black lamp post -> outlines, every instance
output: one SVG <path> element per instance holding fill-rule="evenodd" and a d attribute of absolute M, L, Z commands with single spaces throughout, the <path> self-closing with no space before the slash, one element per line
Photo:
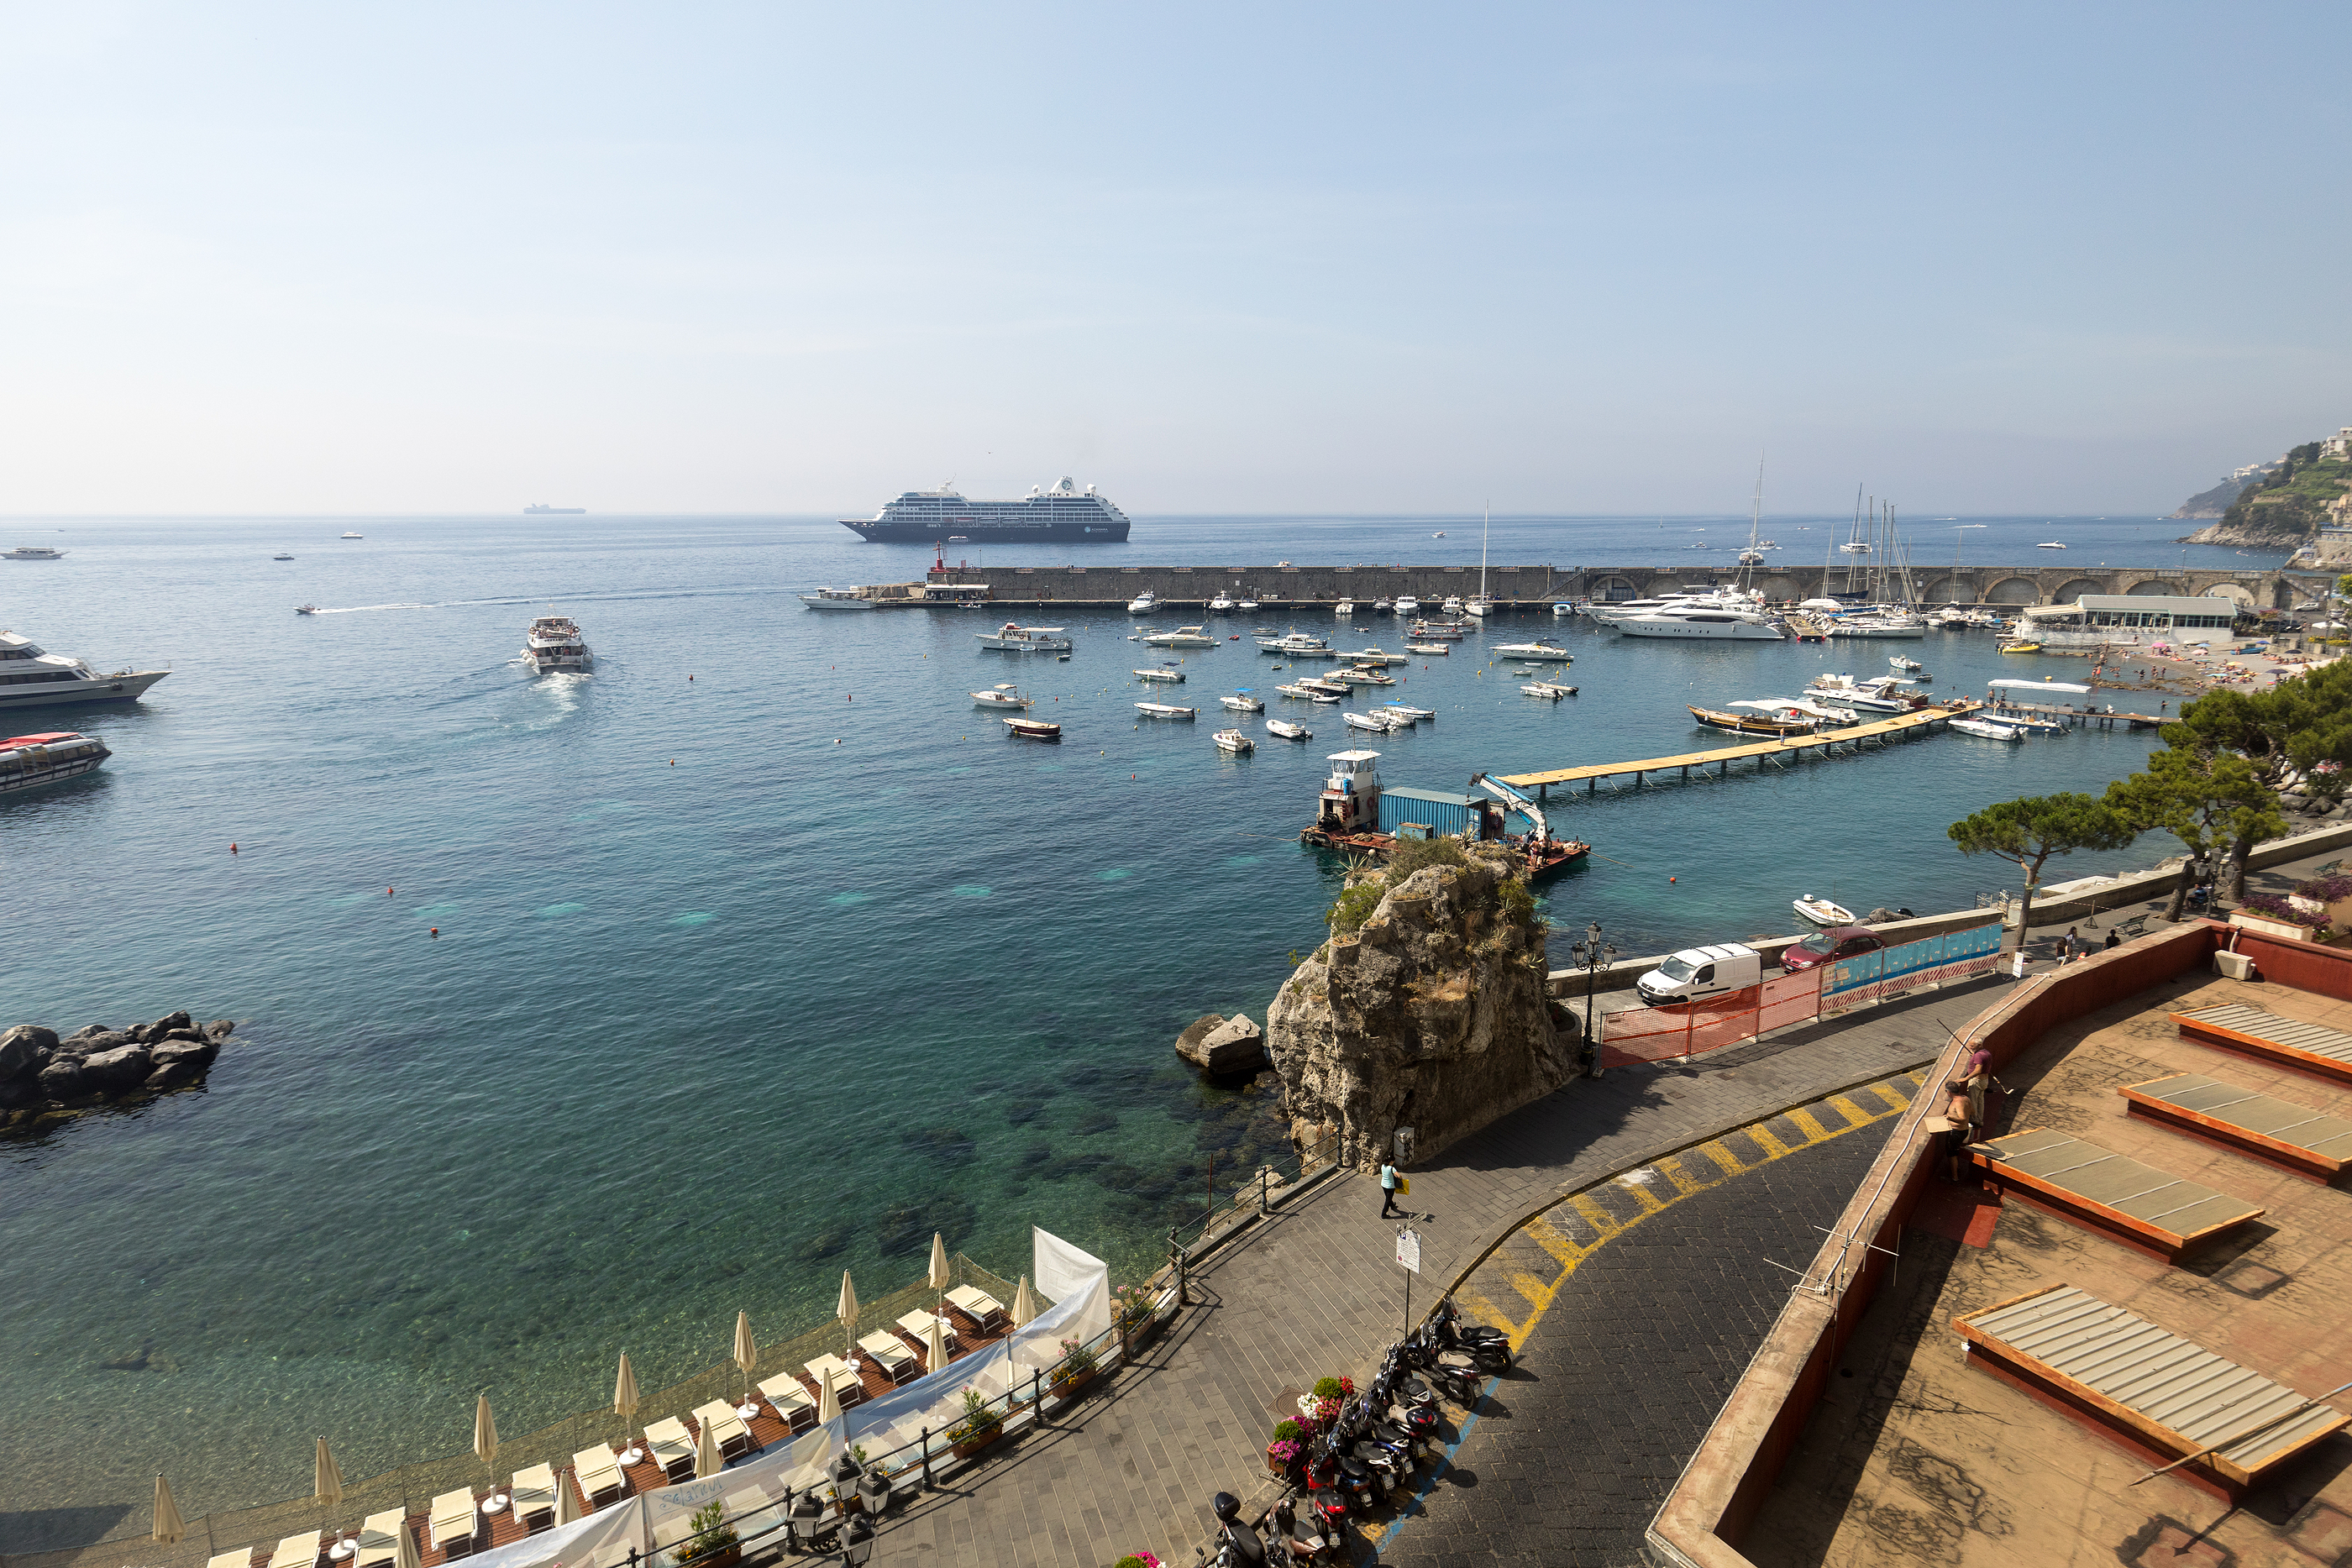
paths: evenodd
<path fill-rule="evenodd" d="M 1587 1076 L 1596 1078 L 1602 1075 L 1598 1042 L 1594 1031 L 1594 998 L 1598 969 L 1618 956 L 1618 949 L 1612 944 L 1604 944 L 1602 927 L 1597 921 L 1589 925 L 1582 940 L 1572 946 L 1570 952 L 1571 965 L 1586 967 L 1588 975 L 1584 1039 L 1580 1052 L 1580 1063 Z"/>

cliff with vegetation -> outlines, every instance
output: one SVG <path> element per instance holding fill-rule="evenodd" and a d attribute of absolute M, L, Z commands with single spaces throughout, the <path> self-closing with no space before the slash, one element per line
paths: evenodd
<path fill-rule="evenodd" d="M 1449 839 L 1402 842 L 1387 869 L 1357 872 L 1328 913 L 1331 936 L 1286 982 L 1267 1012 L 1266 1041 L 1296 1141 L 1303 1146 L 1336 1131 L 1341 1162 L 1370 1169 L 1392 1145 L 1397 1127 L 1412 1126 L 1420 1159 L 1565 1082 L 1573 1071 L 1570 1050 L 1555 1032 L 1545 1003 L 1544 926 L 1527 885 L 1504 859 Z"/>
<path fill-rule="evenodd" d="M 2330 519 L 2330 507 L 2352 491 L 2352 463 L 2340 456 L 2324 455 L 2322 444 L 2315 442 L 2293 448 L 2278 466 L 2254 482 L 2234 500 L 2218 520 L 2179 542 L 2252 546 L 2290 551 L 2316 538 L 2322 523 Z"/>
<path fill-rule="evenodd" d="M 2260 476 L 2248 478 L 2229 478 L 2187 500 L 2169 517 L 2173 519 L 2218 519 L 2249 488 L 2260 483 Z"/>

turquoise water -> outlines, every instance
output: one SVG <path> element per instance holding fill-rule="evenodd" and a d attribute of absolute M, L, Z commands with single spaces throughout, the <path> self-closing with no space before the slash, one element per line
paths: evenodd
<path fill-rule="evenodd" d="M 1065 616 L 1079 647 L 1068 664 L 979 652 L 977 614 L 810 614 L 794 591 L 918 575 L 925 552 L 865 544 L 822 519 L 499 518 L 26 522 L 7 542 L 59 544 L 64 563 L 0 566 L 1 622 L 96 664 L 174 670 L 136 709 L 59 711 L 116 750 L 100 777 L 0 806 L 14 943 L 5 1021 L 122 1024 L 179 1009 L 247 1020 L 205 1089 L 0 1146 L 0 1310 L 16 1350 L 0 1396 L 9 1486 L 0 1551 L 85 1541 L 141 1511 L 161 1469 L 191 1515 L 307 1490 L 312 1436 L 329 1436 L 349 1476 L 466 1447 L 478 1388 L 513 1433 L 603 1401 L 622 1349 L 651 1386 L 724 1359 L 739 1307 L 769 1341 L 826 1316 L 845 1266 L 877 1292 L 912 1276 L 935 1229 L 989 1266 L 1019 1270 L 1034 1221 L 1133 1267 L 1274 1134 L 1265 1095 L 1209 1092 L 1176 1067 L 1168 1042 L 1202 1011 L 1262 1013 L 1337 889 L 1337 867 L 1294 842 L 1341 734 L 1334 709 L 1315 710 L 1316 742 L 1225 758 L 1200 725 L 1137 725 L 1132 668 L 1153 662 L 1122 613 Z M 1990 799 L 2099 784 L 2137 766 L 2151 737 L 2089 733 L 2010 747 L 1951 736 L 1777 776 L 1564 803 L 1556 820 L 1599 852 L 1547 891 L 1561 927 L 1600 919 L 1628 952 L 1789 927 L 1792 895 L 1942 909 L 2002 883 L 1949 850 L 1944 825 Z M 1443 716 L 1377 745 L 1388 783 L 1459 790 L 1471 776 L 1727 744 L 1693 729 L 1681 704 L 1788 694 L 1818 670 L 1879 671 L 1886 648 L 1628 643 L 1526 615 L 1490 636 L 1574 635 L 1580 698 L 1538 704 L 1465 643 L 1390 694 Z M 1289 518 L 1140 522 L 1129 562 L 1476 560 L 1475 520 Z M 1682 548 L 1655 519 L 1498 521 L 1496 559 L 1631 562 Z M 598 658 L 593 676 L 529 679 L 513 663 L 530 617 L 551 604 L 577 617 Z M 2000 659 L 1980 633 L 1903 645 L 1961 691 L 1996 674 L 2081 674 L 2079 661 Z M 2080 560 L 2176 560 L 2165 523 L 2063 519 Z M 1285 680 L 1245 642 L 1187 658 L 1182 700 L 1213 708 L 1221 692 Z M 1011 742 L 967 693 L 1016 679 L 1066 734 L 1059 747 Z M 1970 558 L 2026 562 L 2052 519 L 2009 519 L 1969 537 Z M 1401 644 L 1395 622 L 1362 616 L 1339 645 Z M 2154 841 L 2053 874 L 2147 862 L 2172 848 Z M 1034 547 L 1000 561 L 1067 559 L 1068 547 Z M 2259 564 L 2211 549 L 2191 564 Z"/>

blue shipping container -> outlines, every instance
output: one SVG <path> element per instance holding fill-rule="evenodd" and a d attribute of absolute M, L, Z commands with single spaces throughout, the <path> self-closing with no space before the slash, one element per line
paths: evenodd
<path fill-rule="evenodd" d="M 1402 823 L 1422 823 L 1438 834 L 1479 837 L 1483 817 L 1480 802 L 1466 795 L 1391 787 L 1381 791 L 1380 830 L 1393 834 Z"/>

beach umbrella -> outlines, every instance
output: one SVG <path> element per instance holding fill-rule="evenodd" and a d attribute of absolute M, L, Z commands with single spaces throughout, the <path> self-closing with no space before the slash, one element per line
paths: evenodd
<path fill-rule="evenodd" d="M 1020 1277 L 1015 1301 L 1012 1309 L 1012 1322 L 1016 1328 L 1025 1326 L 1038 1315 L 1038 1308 L 1028 1278 L 1025 1274 Z"/>
<path fill-rule="evenodd" d="M 845 1269 L 840 1294 L 837 1304 L 837 1317 L 845 1325 L 845 1356 L 852 1354 L 848 1346 L 848 1336 L 858 1316 L 859 1306 L 850 1272 Z"/>
<path fill-rule="evenodd" d="M 478 1396 L 474 1444 L 474 1451 L 492 1470 L 495 1480 L 495 1458 L 499 1444 L 499 1437 L 486 1392 Z"/>
<path fill-rule="evenodd" d="M 952 1281 L 942 1234 L 935 1232 L 927 1280 L 931 1289 L 943 1293 L 949 1287 Z"/>
<path fill-rule="evenodd" d="M 750 1385 L 749 1380 L 756 1364 L 758 1350 L 752 1336 L 747 1312 L 739 1311 L 739 1319 L 736 1326 L 733 1354 L 736 1364 L 742 1369 L 745 1378 L 745 1396 L 748 1400 Z"/>
<path fill-rule="evenodd" d="M 184 1538 L 186 1527 L 176 1507 L 165 1479 L 160 1473 L 156 1478 L 152 1540 L 158 1544 L 173 1544 Z"/>
<path fill-rule="evenodd" d="M 626 1354 L 623 1353 L 620 1357 L 613 1410 L 625 1418 L 625 1436 L 628 1419 L 634 1416 L 639 1406 L 639 1396 L 633 1371 Z"/>
<path fill-rule="evenodd" d="M 394 1568 L 422 1568 L 421 1553 L 417 1545 L 415 1533 L 404 1515 L 394 1531 L 396 1552 Z"/>
<path fill-rule="evenodd" d="M 820 1426 L 832 1422 L 840 1416 L 841 1410 L 833 1375 L 829 1374 L 820 1378 L 820 1395 L 817 1409 L 817 1421 Z"/>
<path fill-rule="evenodd" d="M 927 1372 L 936 1372 L 947 1364 L 949 1358 L 944 1322 L 934 1313 L 926 1330 Z"/>
<path fill-rule="evenodd" d="M 577 1490 L 570 1478 L 559 1476 L 557 1487 L 557 1501 L 555 1522 L 558 1527 L 575 1521 L 583 1516 Z"/>
<path fill-rule="evenodd" d="M 331 1508 L 343 1500 L 344 1482 L 338 1467 L 330 1451 L 326 1439 L 322 1437 L 317 1439 L 314 1461 L 314 1500 Z"/>
<path fill-rule="evenodd" d="M 716 1475 L 721 1468 L 722 1462 L 716 1437 L 716 1420 L 705 1418 L 700 1423 L 694 1459 L 694 1474 L 698 1479 Z"/>

